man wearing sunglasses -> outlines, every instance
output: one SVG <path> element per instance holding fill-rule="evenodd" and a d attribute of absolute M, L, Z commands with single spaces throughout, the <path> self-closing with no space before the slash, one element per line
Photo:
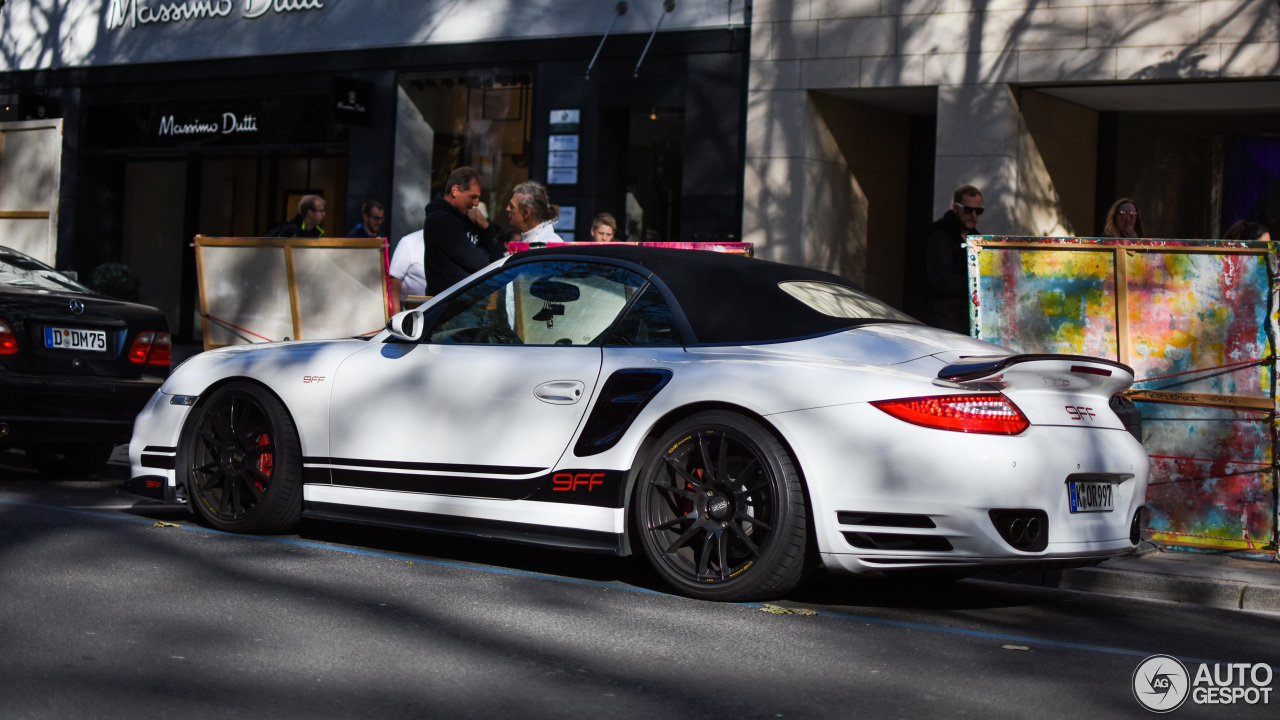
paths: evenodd
<path fill-rule="evenodd" d="M 965 245 L 968 234 L 979 234 L 976 227 L 978 218 L 984 211 L 981 191 L 973 185 L 963 185 L 954 191 L 952 207 L 934 223 L 924 249 L 924 261 L 926 280 L 925 300 L 920 319 L 930 325 L 964 334 L 970 333 L 967 261 Z"/>

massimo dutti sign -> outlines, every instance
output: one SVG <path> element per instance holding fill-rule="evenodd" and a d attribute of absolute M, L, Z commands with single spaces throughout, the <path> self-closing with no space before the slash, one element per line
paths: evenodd
<path fill-rule="evenodd" d="M 142 25 L 231 17 L 236 4 L 235 0 L 189 0 L 185 2 L 134 0 L 110 0 L 107 11 L 106 24 L 108 29 L 126 27 L 135 28 Z M 257 19 L 271 12 L 282 14 L 313 10 L 322 10 L 325 6 L 323 0 L 243 0 L 242 19 Z"/>
<path fill-rule="evenodd" d="M 90 105 L 86 110 L 85 131 L 86 149 L 93 151 L 114 149 L 248 146 L 340 143 L 345 141 L 345 127 L 332 124 L 328 96 L 310 94 L 247 98 L 210 99 L 175 102 Z"/>

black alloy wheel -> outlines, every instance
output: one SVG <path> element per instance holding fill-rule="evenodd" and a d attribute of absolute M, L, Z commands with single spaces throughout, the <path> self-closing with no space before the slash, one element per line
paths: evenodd
<path fill-rule="evenodd" d="M 178 469 L 184 476 L 194 510 L 210 525 L 221 530 L 242 533 L 276 533 L 286 531 L 296 524 L 301 512 L 301 452 L 296 428 L 283 404 L 270 392 L 254 383 L 238 382 L 221 387 L 197 406 L 188 422 L 178 456 Z"/>
<path fill-rule="evenodd" d="M 693 416 L 673 427 L 656 446 L 637 482 L 634 501 L 636 528 L 649 562 L 669 584 L 689 596 L 714 600 L 747 601 L 779 595 L 795 587 L 803 577 L 807 528 L 807 515 L 802 484 L 792 459 L 779 440 L 757 422 L 735 413 L 716 411 Z"/>

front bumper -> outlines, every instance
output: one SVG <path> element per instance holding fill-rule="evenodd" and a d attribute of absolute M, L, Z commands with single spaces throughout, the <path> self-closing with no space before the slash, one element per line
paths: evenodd
<path fill-rule="evenodd" d="M 181 433 L 192 407 L 185 404 L 173 404 L 174 396 L 156 391 L 138 414 L 134 423 L 129 448 L 131 476 L 130 489 L 136 493 L 171 502 L 179 501 L 176 481 L 176 459 Z"/>
<path fill-rule="evenodd" d="M 780 414 L 769 418 L 790 440 L 808 485 L 819 551 L 828 568 L 858 573 L 918 568 L 974 568 L 1031 563 L 1084 564 L 1131 551 L 1133 518 L 1145 502 L 1149 460 L 1141 445 L 1125 430 L 1034 425 L 1018 436 L 970 434 L 922 428 L 896 420 L 868 405 L 856 404 Z M 1071 513 L 1067 479 L 1082 474 L 1113 478 L 1113 510 L 1109 512 Z M 1002 535 L 992 510 L 1038 516 L 1048 541 L 1021 550 Z"/>

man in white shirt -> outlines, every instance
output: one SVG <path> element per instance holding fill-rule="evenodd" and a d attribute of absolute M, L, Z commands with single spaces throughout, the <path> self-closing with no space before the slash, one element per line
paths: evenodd
<path fill-rule="evenodd" d="M 421 296 L 426 294 L 426 282 L 423 262 L 424 256 L 424 230 L 418 230 L 405 236 L 398 242 L 390 260 L 389 275 L 389 292 L 392 302 L 393 314 L 401 311 L 403 298 L 412 295 Z"/>

